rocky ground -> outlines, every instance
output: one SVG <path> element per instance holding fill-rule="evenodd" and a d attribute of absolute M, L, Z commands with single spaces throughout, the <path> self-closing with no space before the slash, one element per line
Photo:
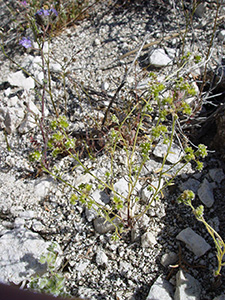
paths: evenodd
<path fill-rule="evenodd" d="M 215 248 L 212 239 L 203 225 L 195 220 L 189 208 L 177 204 L 176 198 L 184 189 L 192 189 L 196 194 L 195 206 L 203 203 L 205 207 L 205 219 L 225 239 L 224 193 L 225 189 L 224 142 L 224 86 L 223 67 L 225 30 L 224 21 L 225 9 L 222 4 L 219 13 L 219 19 L 210 55 L 207 75 L 208 85 L 203 94 L 203 108 L 184 129 L 194 144 L 204 142 L 210 151 L 204 162 L 204 170 L 198 174 L 190 163 L 179 174 L 173 186 L 148 210 L 132 233 L 124 233 L 119 241 L 113 241 L 110 226 L 80 203 L 70 204 L 71 189 L 43 172 L 39 174 L 36 167 L 28 159 L 29 153 L 41 144 L 41 135 L 31 113 L 27 112 L 27 103 L 32 112 L 39 115 L 41 110 L 40 101 L 32 88 L 37 84 L 1 53 L 0 94 L 0 144 L 0 278 L 2 282 L 25 286 L 31 274 L 43 274 L 46 266 L 39 263 L 40 256 L 53 241 L 57 242 L 59 255 L 57 265 L 65 275 L 67 288 L 73 296 L 95 299 L 176 299 L 224 300 L 224 268 L 218 281 L 212 276 L 217 264 Z M 120 117 L 127 102 L 133 102 L 135 97 L 141 97 L 147 88 L 149 71 L 153 70 L 160 76 L 172 74 L 177 70 L 176 60 L 181 54 L 182 46 L 185 42 L 184 52 L 205 57 L 212 34 L 217 1 L 206 1 L 198 7 L 193 18 L 192 27 L 182 41 L 186 23 L 180 1 L 159 1 L 103 1 L 93 6 L 87 18 L 64 30 L 52 39 L 49 46 L 51 55 L 50 66 L 54 99 L 59 113 L 66 114 L 70 124 L 69 133 L 76 137 L 103 120 L 105 111 L 137 53 L 129 53 L 135 49 L 140 49 L 143 42 L 152 44 L 140 51 L 137 61 L 127 75 L 126 82 L 117 95 L 112 110 Z M 24 51 L 18 43 L 20 38 L 10 19 L 10 14 L 5 1 L 1 5 L 2 31 L 6 54 L 17 62 L 37 80 L 43 79 L 40 67 L 41 59 L 37 51 L 29 50 Z M 92 195 L 96 202 L 106 204 L 110 202 L 110 194 L 98 191 L 96 181 L 69 157 L 55 160 L 55 164 L 63 174 L 65 180 L 76 186 L 82 183 L 92 183 L 96 188 Z M 127 195 L 126 156 L 122 149 L 115 155 L 114 168 L 114 182 L 116 190 Z M 100 179 L 110 167 L 110 159 L 105 151 L 97 151 L 95 160 L 83 157 L 83 162 Z M 160 168 L 164 151 L 159 142 L 140 174 L 142 178 L 147 178 Z M 191 75 L 200 86 L 204 63 L 193 66 L 190 61 L 187 68 L 181 71 L 181 76 Z M 178 139 L 165 167 L 178 160 L 182 151 Z M 137 186 L 137 192 L 145 202 L 150 196 L 141 179 Z M 48 104 L 45 112 L 50 120 L 54 117 L 52 104 Z M 191 103 L 197 106 L 198 98 L 193 98 Z M 184 1 L 188 12 L 190 1 Z M 136 160 L 141 159 L 136 152 Z M 27 29 L 26 36 L 31 33 Z"/>

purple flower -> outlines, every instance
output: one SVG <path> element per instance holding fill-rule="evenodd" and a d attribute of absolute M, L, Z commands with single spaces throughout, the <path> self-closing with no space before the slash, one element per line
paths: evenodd
<path fill-rule="evenodd" d="M 19 44 L 26 48 L 26 49 L 32 47 L 31 40 L 28 38 L 24 37 L 20 40 Z"/>
<path fill-rule="evenodd" d="M 54 16 L 58 16 L 58 12 L 55 10 L 57 9 L 51 8 L 50 11 L 51 12 L 54 14 L 56 15 Z"/>
<path fill-rule="evenodd" d="M 28 5 L 26 1 L 21 1 L 21 3 L 20 4 L 24 6 L 27 6 Z"/>
<path fill-rule="evenodd" d="M 45 16 L 49 16 L 50 13 L 48 9 L 44 10 L 46 9 L 40 8 L 42 9 L 38 10 L 36 14 L 41 15 L 43 15 L 45 18 Z"/>

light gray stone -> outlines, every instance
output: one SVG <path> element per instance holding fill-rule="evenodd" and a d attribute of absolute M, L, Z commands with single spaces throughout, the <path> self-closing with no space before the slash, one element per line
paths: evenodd
<path fill-rule="evenodd" d="M 107 195 L 104 191 L 96 190 L 91 194 L 91 196 L 97 203 L 98 204 L 104 206 L 110 202 L 110 198 L 108 194 Z M 90 222 L 96 218 L 97 218 L 99 214 L 98 215 L 97 209 L 98 211 L 98 206 L 95 204 L 93 204 L 93 208 L 90 209 L 86 207 L 85 210 L 85 214 L 88 221 L 89 222 Z"/>
<path fill-rule="evenodd" d="M 8 133 L 10 134 L 15 132 L 18 126 L 20 126 L 20 125 L 23 120 L 25 113 L 24 114 L 24 109 L 21 107 L 9 107 L 11 108 L 6 108 L 5 111 L 4 122 L 4 126 L 7 132 Z"/>
<path fill-rule="evenodd" d="M 174 163 L 175 163 L 179 160 L 180 160 L 183 154 L 182 150 L 176 144 L 172 144 L 172 146 L 170 152 L 167 157 L 167 161 L 173 164 Z M 156 146 L 153 152 L 153 154 L 157 157 L 163 158 L 166 153 L 167 153 L 168 145 L 163 143 L 161 140 Z"/>
<path fill-rule="evenodd" d="M 205 178 L 203 182 L 200 186 L 197 193 L 199 198 L 203 204 L 207 206 L 209 209 L 214 203 L 214 199 L 213 190 L 210 184 L 206 178 Z"/>
<path fill-rule="evenodd" d="M 164 279 L 160 276 L 161 277 L 158 277 L 154 284 L 152 286 L 146 299 L 147 300 L 173 300 L 173 287 L 168 281 Z"/>
<path fill-rule="evenodd" d="M 171 65 L 172 61 L 169 57 L 165 52 L 164 49 L 155 49 L 149 53 L 149 63 L 155 67 L 163 67 L 169 65 Z"/>
<path fill-rule="evenodd" d="M 202 18 L 204 15 L 206 10 L 205 3 L 200 3 L 197 7 L 194 13 L 195 15 L 196 16 L 200 18 Z"/>
<path fill-rule="evenodd" d="M 39 260 L 41 255 L 46 252 L 51 242 L 45 242 L 38 234 L 24 228 L 19 227 L 13 230 L 6 232 L 0 239 L 0 270 L 1 268 L 0 277 L 0 281 L 6 283 L 11 283 L 18 284 L 35 274 L 39 274 L 40 275 L 46 272 L 46 265 L 40 264 Z M 59 254 L 59 259 L 57 264 L 60 265 L 62 261 Z"/>
<path fill-rule="evenodd" d="M 174 296 L 174 300 L 198 300 L 200 299 L 201 291 L 201 286 L 199 282 L 193 277 L 187 273 L 185 273 L 181 270 L 179 270 L 176 276 L 176 290 Z"/>
<path fill-rule="evenodd" d="M 115 226 L 111 223 L 107 221 L 106 220 L 106 219 L 102 217 L 98 217 L 100 218 L 95 219 L 93 223 L 94 223 L 94 227 L 96 231 L 97 232 L 101 234 L 102 234 L 115 230 Z M 115 224 L 119 224 L 119 220 L 118 219 L 114 219 L 113 223 Z"/>
<path fill-rule="evenodd" d="M 225 39 L 225 30 L 221 30 L 218 35 L 218 38 L 220 41 L 224 41 Z"/>
<path fill-rule="evenodd" d="M 46 197 L 49 191 L 51 186 L 54 184 L 54 180 L 50 177 L 49 178 L 45 178 L 37 179 L 34 184 L 34 193 L 37 197 L 42 198 Z"/>
<path fill-rule="evenodd" d="M 211 248 L 209 244 L 199 235 L 194 232 L 190 227 L 188 227 L 180 232 L 176 237 L 179 240 L 183 241 L 186 245 L 188 249 L 192 251 L 195 255 L 199 257 L 203 255 Z"/>
<path fill-rule="evenodd" d="M 179 187 L 182 192 L 185 190 L 191 190 L 196 194 L 198 190 L 200 183 L 199 181 L 193 178 L 189 178 L 189 179 L 181 184 L 180 185 Z"/>
<path fill-rule="evenodd" d="M 153 195 L 155 191 L 158 187 L 159 183 L 160 182 L 156 180 L 151 182 L 151 186 L 147 187 L 144 188 L 141 192 L 141 197 L 142 201 L 145 201 L 143 202 L 148 203 L 151 199 L 151 198 Z M 162 178 L 160 184 L 159 188 L 162 188 L 164 183 L 164 181 Z M 155 203 L 151 203 L 154 204 L 151 206 L 155 206 Z M 152 187 L 152 189 L 149 188 Z"/>
<path fill-rule="evenodd" d="M 143 234 L 141 238 L 141 244 L 142 248 L 146 248 L 153 247 L 156 243 L 157 245 L 157 242 L 155 236 L 154 237 L 153 233 L 149 232 L 147 232 Z"/>
<path fill-rule="evenodd" d="M 108 263 L 108 258 L 104 251 L 100 250 L 99 250 L 96 255 L 96 264 L 99 266 L 107 267 Z"/>
<path fill-rule="evenodd" d="M 8 76 L 7 80 L 10 84 L 12 86 L 22 87 L 23 89 L 28 90 L 33 89 L 35 87 L 35 83 L 33 79 L 30 77 L 26 78 L 22 70 L 14 73 L 10 73 Z"/>
<path fill-rule="evenodd" d="M 214 168 L 216 169 L 210 169 L 209 171 L 209 175 L 213 181 L 220 184 L 225 178 L 225 175 L 222 169 L 218 168 Z"/>
<path fill-rule="evenodd" d="M 170 253 L 166 253 L 162 256 L 161 260 L 161 264 L 165 267 L 169 267 L 167 266 L 174 264 L 178 259 L 178 254 L 174 252 L 168 252 Z"/>

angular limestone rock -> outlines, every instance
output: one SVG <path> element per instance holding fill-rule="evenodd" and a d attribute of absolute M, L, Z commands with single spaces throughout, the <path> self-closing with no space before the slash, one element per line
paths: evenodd
<path fill-rule="evenodd" d="M 199 257 L 203 255 L 211 248 L 209 244 L 199 235 L 195 233 L 192 229 L 188 227 L 180 232 L 176 237 L 177 239 L 182 241 L 186 244 L 187 248 L 191 250 L 195 255 Z"/>

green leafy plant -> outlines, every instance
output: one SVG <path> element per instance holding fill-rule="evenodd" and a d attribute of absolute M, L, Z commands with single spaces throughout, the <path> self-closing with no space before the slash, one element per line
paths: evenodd
<path fill-rule="evenodd" d="M 71 295 L 67 292 L 65 282 L 65 277 L 62 273 L 57 271 L 56 269 L 58 253 L 56 244 L 52 243 L 48 248 L 46 253 L 41 256 L 40 261 L 41 264 L 46 264 L 47 266 L 47 272 L 42 275 L 37 275 L 33 277 L 30 278 L 27 287 L 31 289 L 39 292 L 53 295 L 57 297 L 58 296 L 68 297 Z"/>
<path fill-rule="evenodd" d="M 219 234 L 208 224 L 204 218 L 204 207 L 205 206 L 201 205 L 196 208 L 192 205 L 192 202 L 195 198 L 195 194 L 190 190 L 185 190 L 178 198 L 178 203 L 182 203 L 191 208 L 194 215 L 196 219 L 204 224 L 207 230 L 211 236 L 214 242 L 216 248 L 217 254 L 218 267 L 216 271 L 215 269 L 214 275 L 217 276 L 222 275 L 220 274 L 222 266 L 225 266 L 225 262 L 223 262 L 223 258 L 225 254 L 225 243 Z M 204 149 L 202 153 L 202 149 L 199 150 L 204 156 Z"/>

